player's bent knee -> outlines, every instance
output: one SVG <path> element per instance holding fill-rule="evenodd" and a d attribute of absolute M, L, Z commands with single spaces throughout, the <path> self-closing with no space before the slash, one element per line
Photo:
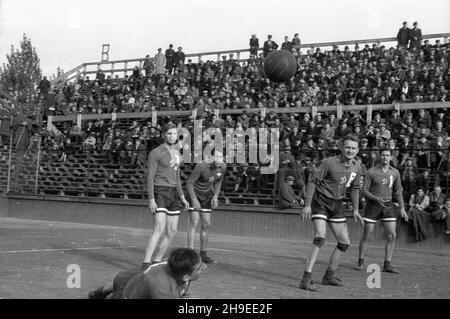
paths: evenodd
<path fill-rule="evenodd" d="M 319 237 L 314 237 L 313 241 L 313 245 L 319 248 L 321 248 L 325 243 L 325 238 Z"/>
<path fill-rule="evenodd" d="M 349 244 L 338 242 L 337 246 L 338 250 L 339 250 L 343 252 L 344 252 L 349 248 Z"/>

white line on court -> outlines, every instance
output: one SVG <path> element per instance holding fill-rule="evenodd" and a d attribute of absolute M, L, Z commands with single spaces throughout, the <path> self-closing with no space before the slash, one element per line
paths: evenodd
<path fill-rule="evenodd" d="M 21 250 L 1 251 L 0 250 L 0 254 L 28 253 L 52 252 L 65 251 L 91 250 L 111 249 L 138 248 L 138 246 L 132 245 L 126 245 L 124 246 L 107 246 L 89 247 L 67 248 L 42 249 Z M 250 253 L 259 254 L 266 254 L 268 253 L 254 252 L 234 249 L 230 249 L 216 248 L 210 247 L 209 250 L 218 251 L 237 253 L 242 253 L 246 254 Z M 396 266 L 403 267 L 408 267 L 409 265 L 422 266 L 430 266 L 429 263 L 405 262 L 397 263 L 396 262 Z M 342 262 L 348 263 L 352 263 L 354 260 L 342 260 Z M 279 255 L 282 258 L 287 256 Z M 292 257 L 297 257 L 295 256 L 289 256 Z"/>
<path fill-rule="evenodd" d="M 132 248 L 136 248 L 138 246 L 133 246 L 129 245 L 131 246 L 116 246 L 96 247 L 88 247 L 70 248 L 66 248 L 46 249 L 41 249 L 21 250 L 1 251 L 0 250 L 0 254 L 24 253 L 31 253 L 48 252 L 67 251 L 88 250 L 112 249 Z"/>

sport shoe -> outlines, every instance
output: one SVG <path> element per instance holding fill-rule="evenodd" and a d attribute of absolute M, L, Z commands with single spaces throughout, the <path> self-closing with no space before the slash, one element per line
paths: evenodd
<path fill-rule="evenodd" d="M 216 263 L 218 262 L 212 259 L 212 258 L 205 254 L 202 254 L 201 257 L 202 262 L 206 264 Z"/>
<path fill-rule="evenodd" d="M 336 277 L 332 277 L 324 276 L 322 280 L 322 284 L 325 285 L 336 286 L 341 287 L 339 286 L 344 286 L 341 280 L 342 279 L 340 279 Z"/>
<path fill-rule="evenodd" d="M 355 266 L 355 270 L 363 271 L 365 268 L 364 264 L 357 264 L 359 265 Z"/>
<path fill-rule="evenodd" d="M 384 265 L 383 270 L 383 272 L 394 273 L 398 274 L 400 272 L 394 268 L 390 265 Z"/>
<path fill-rule="evenodd" d="M 312 280 L 302 280 L 300 284 L 299 289 L 306 290 L 314 292 L 317 292 L 318 290 L 318 288 L 317 288 Z"/>

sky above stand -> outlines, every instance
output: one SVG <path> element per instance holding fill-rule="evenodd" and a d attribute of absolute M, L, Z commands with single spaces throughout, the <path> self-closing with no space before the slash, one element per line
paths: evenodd
<path fill-rule="evenodd" d="M 367 0 L 314 1 L 294 0 L 263 1 L 259 0 L 178 0 L 164 1 L 130 0 L 125 1 L 117 0 L 102 1 L 97 0 L 0 0 L 0 65 L 6 62 L 6 57 L 11 45 L 18 46 L 24 32 L 30 38 L 40 58 L 44 75 L 55 73 L 58 66 L 67 71 L 85 62 L 100 61 L 102 44 L 110 44 L 109 60 L 138 58 L 149 54 L 153 56 L 159 47 L 166 49 L 171 42 L 175 47 L 182 46 L 185 53 L 192 53 L 247 48 L 250 36 L 253 32 L 259 37 L 261 46 L 269 33 L 280 44 L 286 34 L 291 39 L 294 33 L 299 33 L 302 43 L 322 42 L 395 36 L 403 20 L 408 21 L 410 25 L 417 20 L 424 34 L 450 32 L 450 1 L 446 0 Z"/>

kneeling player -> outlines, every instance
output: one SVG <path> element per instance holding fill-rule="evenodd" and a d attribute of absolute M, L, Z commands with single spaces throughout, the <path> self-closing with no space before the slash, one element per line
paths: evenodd
<path fill-rule="evenodd" d="M 193 248 L 194 244 L 195 231 L 200 219 L 201 224 L 200 237 L 200 254 L 201 258 L 204 263 L 215 263 L 215 261 L 207 255 L 207 249 L 211 219 L 212 207 L 218 207 L 218 199 L 221 187 L 226 170 L 226 166 L 223 161 L 223 155 L 216 151 L 214 156 L 211 160 L 196 164 L 194 169 L 186 183 L 188 195 L 188 200 L 190 204 L 190 216 L 187 234 L 188 247 Z"/>
<path fill-rule="evenodd" d="M 398 170 L 390 166 L 390 162 L 392 158 L 392 150 L 386 149 L 380 150 L 380 164 L 368 170 L 364 178 L 363 193 L 366 199 L 366 205 L 363 218 L 365 222 L 364 232 L 359 245 L 359 257 L 357 269 L 362 270 L 364 267 L 364 257 L 368 247 L 367 244 L 374 230 L 376 224 L 380 219 L 383 224 L 387 237 L 385 249 L 385 258 L 383 271 L 393 273 L 399 272 L 391 266 L 391 260 L 395 246 L 397 213 L 396 212 L 396 203 L 399 207 L 401 216 L 408 222 L 408 216 L 405 210 L 402 192 L 401 178 Z"/>
<path fill-rule="evenodd" d="M 117 274 L 113 282 L 105 286 L 99 288 L 89 293 L 89 299 L 173 299 L 186 297 L 190 282 L 198 279 L 201 271 L 205 269 L 206 265 L 202 263 L 200 257 L 194 250 L 187 248 L 179 248 L 173 250 L 166 262 L 151 265 L 147 269 L 143 270 L 141 268 L 123 271 Z"/>

